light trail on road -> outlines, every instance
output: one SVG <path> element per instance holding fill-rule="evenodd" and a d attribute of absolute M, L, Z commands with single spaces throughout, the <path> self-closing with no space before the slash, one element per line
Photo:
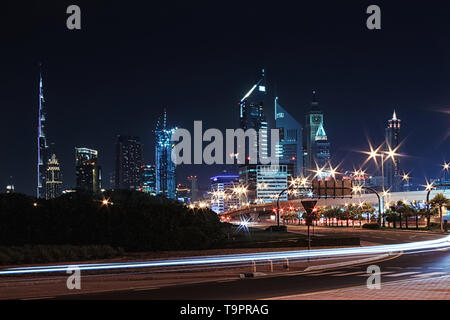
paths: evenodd
<path fill-rule="evenodd" d="M 208 256 L 190 257 L 179 259 L 155 260 L 136 262 L 89 264 L 56 265 L 44 266 L 21 267 L 0 269 L 0 275 L 29 274 L 38 273 L 63 272 L 76 269 L 81 271 L 126 269 L 137 268 L 167 267 L 182 266 L 207 265 L 211 266 L 230 263 L 241 263 L 273 260 L 315 258 L 322 258 L 339 257 L 374 254 L 402 252 L 409 252 L 421 250 L 435 250 L 450 247 L 450 236 L 439 239 L 411 243 L 376 246 L 310 250 L 283 251 L 271 252 L 236 254 Z"/>

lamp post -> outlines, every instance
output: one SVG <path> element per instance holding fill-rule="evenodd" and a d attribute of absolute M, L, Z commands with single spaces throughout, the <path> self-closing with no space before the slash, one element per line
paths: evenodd
<path fill-rule="evenodd" d="M 388 145 L 388 151 L 380 151 L 384 144 L 384 143 L 374 150 L 372 146 L 369 141 L 370 152 L 362 152 L 370 156 L 364 162 L 370 161 L 368 160 L 373 159 L 377 165 L 376 157 L 381 157 L 381 172 L 382 178 L 383 200 L 383 208 L 381 208 L 381 202 L 380 200 L 379 217 L 379 223 L 381 226 L 382 212 L 384 211 L 384 207 L 385 197 L 387 196 L 387 192 L 385 190 L 385 183 L 384 166 L 384 162 L 391 158 L 395 166 L 396 161 L 395 157 L 400 156 L 397 152 L 399 146 L 393 149 Z M 385 226 L 384 218 L 383 220 L 383 226 Z M 378 193 L 375 194 L 379 197 Z"/>

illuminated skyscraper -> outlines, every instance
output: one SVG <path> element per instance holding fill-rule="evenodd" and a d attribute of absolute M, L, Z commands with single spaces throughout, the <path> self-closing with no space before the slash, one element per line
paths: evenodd
<path fill-rule="evenodd" d="M 165 109 L 162 122 L 158 120 L 157 126 L 155 131 L 156 139 L 155 155 L 156 161 L 156 193 L 165 195 L 167 198 L 174 199 L 176 198 L 176 175 L 175 171 L 176 167 L 175 163 L 171 160 L 171 153 L 174 145 L 171 139 L 172 135 L 176 130 L 176 128 L 167 129 L 167 114 Z"/>
<path fill-rule="evenodd" d="M 278 97 L 275 97 L 275 116 L 276 128 L 279 129 L 279 133 L 280 143 L 277 150 L 277 155 L 281 164 L 287 165 L 288 169 L 288 175 L 296 177 L 303 175 L 303 151 L 302 128 L 301 124 L 284 109 L 278 102 Z"/>
<path fill-rule="evenodd" d="M 385 187 L 387 189 L 391 188 L 390 192 L 397 192 L 401 191 L 401 183 L 400 166 L 400 162 L 399 157 L 395 157 L 394 160 L 390 159 L 386 161 L 384 165 L 385 179 L 386 182 Z M 396 113 L 394 109 L 392 119 L 388 120 L 388 124 L 385 130 L 386 152 L 390 148 L 393 150 L 399 146 L 400 142 L 400 138 L 401 120 L 397 118 Z"/>
<path fill-rule="evenodd" d="M 246 144 L 245 149 L 245 164 L 239 164 L 239 182 L 247 186 L 248 190 L 248 198 L 251 203 L 256 197 L 256 168 L 257 164 L 250 164 L 250 156 L 249 148 L 255 150 L 258 158 L 256 162 L 259 163 L 259 159 L 260 151 L 267 156 L 268 154 L 268 123 L 264 111 L 264 103 L 266 99 L 267 93 L 265 74 L 263 68 L 261 77 L 245 95 L 239 102 L 239 111 L 240 127 L 245 131 L 249 129 L 254 129 L 259 136 L 259 130 L 265 130 L 265 132 L 262 136 L 261 143 L 258 135 L 254 145 L 250 145 Z"/>
<path fill-rule="evenodd" d="M 139 138 L 131 136 L 118 136 L 116 144 L 116 158 L 115 181 L 115 189 L 119 189 L 138 190 L 141 186 L 142 149 L 142 146 Z"/>
<path fill-rule="evenodd" d="M 238 176 L 236 175 L 223 174 L 218 176 L 212 177 L 210 178 L 211 184 L 211 208 L 214 212 L 219 213 L 225 212 L 230 210 L 239 206 L 239 196 L 233 193 L 233 189 L 238 185 Z"/>
<path fill-rule="evenodd" d="M 59 163 L 54 153 L 47 165 L 46 174 L 46 199 L 53 199 L 61 196 L 62 192 L 62 176 Z"/>
<path fill-rule="evenodd" d="M 42 72 L 40 74 L 39 89 L 39 99 L 38 122 L 38 136 L 37 145 L 38 149 L 37 170 L 37 198 L 46 198 L 45 180 L 46 182 L 46 169 L 47 163 L 49 159 L 47 139 L 46 137 L 45 130 L 46 115 L 44 106 L 45 102 L 43 88 Z"/>
<path fill-rule="evenodd" d="M 141 191 L 154 195 L 156 194 L 156 166 L 154 165 L 142 165 L 141 170 L 141 181 L 142 185 L 141 187 Z"/>
<path fill-rule="evenodd" d="M 176 188 L 176 199 L 180 202 L 187 204 L 191 202 L 191 191 L 188 187 L 181 184 L 178 184 Z"/>
<path fill-rule="evenodd" d="M 310 110 L 306 116 L 306 120 L 303 149 L 304 151 L 304 175 L 307 176 L 311 175 L 312 171 L 316 170 L 316 165 L 322 167 L 330 161 L 330 145 L 324 129 L 324 116 L 319 106 L 319 104 L 316 98 L 316 92 L 313 90 L 313 97 Z"/>
<path fill-rule="evenodd" d="M 98 163 L 98 151 L 86 148 L 76 148 L 76 187 L 78 190 L 82 190 L 94 192 L 99 192 L 101 188 L 101 169 Z"/>
<path fill-rule="evenodd" d="M 267 93 L 265 76 L 263 68 L 262 74 L 260 79 L 241 100 L 239 103 L 240 109 L 240 126 L 244 131 L 248 129 L 254 129 L 258 135 L 260 130 L 266 130 L 266 132 L 263 136 L 261 145 L 259 145 L 259 138 L 255 141 L 255 145 L 249 147 L 255 148 L 255 149 L 259 158 L 259 152 L 260 148 L 263 153 L 267 155 L 267 135 L 268 125 L 264 110 L 264 103 Z M 247 157 L 249 154 L 247 146 L 246 149 L 246 164 L 249 160 Z"/>
<path fill-rule="evenodd" d="M 280 193 L 287 188 L 288 184 L 288 165 L 257 165 L 257 202 L 262 203 L 273 203 L 277 198 Z M 288 197 L 287 193 L 283 193 L 280 197 L 280 201 L 286 201 Z"/>

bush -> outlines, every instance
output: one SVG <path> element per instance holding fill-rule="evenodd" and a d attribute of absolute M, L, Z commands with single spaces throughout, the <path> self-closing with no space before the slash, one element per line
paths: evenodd
<path fill-rule="evenodd" d="M 99 194 L 79 192 L 64 195 L 58 198 L 50 200 L 38 199 L 19 194 L 0 194 L 0 244 L 10 246 L 36 245 L 34 252 L 22 251 L 13 261 L 28 259 L 36 261 L 54 261 L 62 257 L 76 259 L 80 257 L 99 257 L 98 253 L 92 245 L 118 247 L 123 248 L 127 251 L 136 251 L 190 250 L 216 248 L 226 239 L 224 228 L 216 213 L 208 209 L 190 209 L 177 201 L 158 196 L 153 196 L 140 192 L 118 190 Z M 107 206 L 101 204 L 104 198 L 109 199 L 112 204 Z M 58 245 L 57 250 L 37 246 Z M 80 249 L 63 249 L 65 245 L 76 246 Z M 13 257 L 14 253 L 7 256 Z"/>
<path fill-rule="evenodd" d="M 123 255 L 123 249 L 115 249 L 109 246 L 49 246 L 43 245 L 31 246 L 27 245 L 22 247 L 0 247 L 0 265 L 40 263 L 49 262 L 58 262 L 82 260 L 97 259 L 104 259 L 111 258 Z"/>
<path fill-rule="evenodd" d="M 374 229 L 372 230 L 380 229 L 380 227 L 378 223 L 367 223 L 363 225 L 362 228 L 367 229 Z"/>

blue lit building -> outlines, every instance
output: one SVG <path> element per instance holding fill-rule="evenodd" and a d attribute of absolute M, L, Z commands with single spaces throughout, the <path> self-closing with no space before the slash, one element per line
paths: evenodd
<path fill-rule="evenodd" d="M 171 157 L 171 153 L 174 145 L 171 139 L 173 133 L 175 132 L 176 128 L 167 128 L 167 115 L 165 109 L 162 123 L 159 119 L 157 125 L 155 132 L 156 140 L 155 152 L 156 166 L 156 193 L 161 194 L 171 199 L 176 199 L 176 166 Z"/>
<path fill-rule="evenodd" d="M 239 196 L 233 193 L 234 187 L 238 184 L 238 180 L 239 176 L 237 175 L 224 174 L 210 178 L 211 184 L 211 208 L 214 212 L 219 213 L 225 212 L 230 210 L 239 206 Z"/>
<path fill-rule="evenodd" d="M 303 175 L 303 153 L 302 128 L 301 124 L 284 109 L 278 102 L 278 96 L 275 99 L 275 118 L 276 128 L 279 129 L 279 133 L 280 143 L 276 151 L 280 164 L 287 165 L 289 175 L 296 177 Z"/>

